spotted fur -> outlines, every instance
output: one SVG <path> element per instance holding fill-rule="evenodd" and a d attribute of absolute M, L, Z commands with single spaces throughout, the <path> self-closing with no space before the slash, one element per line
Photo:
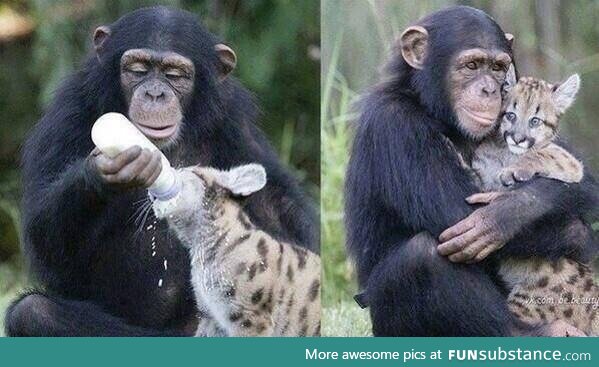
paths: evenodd
<path fill-rule="evenodd" d="M 484 191 L 503 191 L 516 181 L 525 181 L 537 175 L 568 182 L 579 182 L 583 175 L 583 165 L 565 149 L 551 142 L 556 138 L 561 116 L 573 101 L 579 84 L 578 75 L 571 77 L 563 85 L 553 85 L 542 80 L 526 77 L 516 83 L 513 68 L 509 73 L 507 93 L 504 97 L 503 115 L 496 136 L 484 141 L 475 151 L 472 167 L 480 180 L 479 184 Z M 566 258 L 553 262 L 538 258 L 528 259 L 508 259 L 500 264 L 500 275 L 510 288 L 508 303 L 510 310 L 525 323 L 536 324 L 562 320 L 577 328 L 588 335 L 599 335 L 599 289 L 593 280 L 593 272 L 589 267 Z M 532 124 L 533 119 L 539 120 Z"/>
<path fill-rule="evenodd" d="M 542 80 L 528 77 L 521 78 L 516 84 L 513 69 L 507 75 L 510 80 L 502 109 L 502 116 L 496 136 L 481 143 L 475 152 L 472 167 L 478 173 L 482 187 L 485 191 L 502 189 L 504 185 L 508 186 L 517 181 L 525 181 L 537 175 L 571 183 L 580 182 L 583 176 L 583 164 L 570 153 L 553 142 L 557 135 L 560 118 L 571 104 L 579 87 L 579 78 L 576 74 L 562 84 L 554 85 Z"/>
<path fill-rule="evenodd" d="M 590 267 L 565 258 L 552 262 L 538 258 L 534 259 L 518 260 L 514 259 L 505 261 L 501 264 L 500 274 L 511 290 L 508 299 L 508 306 L 513 313 L 523 321 L 532 324 L 544 323 L 562 320 L 570 324 L 590 336 L 599 336 L 599 287 L 593 282 L 593 272 Z"/>
<path fill-rule="evenodd" d="M 239 203 L 239 196 L 246 196 L 262 188 L 263 184 L 252 184 L 252 170 L 241 171 L 248 165 L 227 171 L 199 167 L 181 170 L 179 176 L 183 189 L 174 203 L 154 202 L 154 211 L 158 217 L 167 218 L 170 226 L 189 250 L 191 261 L 191 282 L 194 289 L 200 319 L 196 336 L 318 336 L 320 331 L 320 259 L 318 255 L 287 242 L 277 240 L 254 225 Z"/>

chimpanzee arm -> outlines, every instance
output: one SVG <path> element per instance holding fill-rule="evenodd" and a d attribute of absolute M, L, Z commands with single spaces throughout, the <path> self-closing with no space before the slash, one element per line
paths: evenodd
<path fill-rule="evenodd" d="M 419 233 L 428 232 L 435 242 L 439 233 L 469 215 L 475 209 L 463 199 L 478 191 L 467 172 L 461 165 L 456 152 L 443 135 L 443 127 L 424 113 L 420 107 L 406 95 L 394 96 L 379 90 L 372 93 L 362 101 L 360 120 L 356 124 L 356 130 L 346 177 L 345 212 L 345 224 L 347 231 L 347 248 L 355 262 L 360 285 L 365 286 L 373 267 L 399 246 L 403 246 L 411 237 Z"/>
<path fill-rule="evenodd" d="M 23 231 L 25 238 L 25 250 L 29 253 L 33 272 L 43 271 L 43 278 L 48 283 L 53 280 L 68 279 L 68 276 L 58 276 L 59 272 L 66 274 L 72 266 L 83 266 L 85 259 L 80 257 L 87 253 L 86 248 L 91 242 L 88 238 L 93 231 L 93 225 L 104 202 L 102 198 L 109 190 L 100 180 L 87 157 L 93 146 L 89 137 L 89 131 L 81 127 L 69 129 L 67 117 L 58 116 L 51 109 L 31 133 L 23 149 Z M 72 263 L 73 256 L 77 257 L 82 262 Z M 82 124 L 81 120 L 74 120 L 71 116 L 73 123 Z"/>
<path fill-rule="evenodd" d="M 528 217 L 527 222 L 518 233 L 500 252 L 500 256 L 509 256 L 524 257 L 532 255 L 542 256 L 549 259 L 556 259 L 565 255 L 569 256 L 581 261 L 589 261 L 598 255 L 599 247 L 590 227 L 583 223 L 592 223 L 598 219 L 597 210 L 599 206 L 599 188 L 596 181 L 588 171 L 581 182 L 577 184 L 570 184 L 555 180 L 543 178 L 538 178 L 531 181 L 514 190 L 514 203 L 519 206 L 512 209 L 525 212 Z"/>
<path fill-rule="evenodd" d="M 463 262 L 477 262 L 485 258 L 491 253 L 503 247 L 500 253 L 506 256 L 518 256 L 522 257 L 539 256 L 550 259 L 566 256 L 570 256 L 581 261 L 592 258 L 597 251 L 590 228 L 583 223 L 568 227 L 569 222 L 578 221 L 597 210 L 596 185 L 589 174 L 580 184 L 569 184 L 545 178 L 538 178 L 500 196 L 488 205 L 477 209 L 470 215 L 442 233 L 439 237 L 443 243 L 439 246 L 440 253 L 449 257 L 450 261 Z M 549 226 L 564 227 L 558 230 Z"/>
<path fill-rule="evenodd" d="M 366 101 L 364 105 L 369 106 L 364 110 L 354 145 L 362 147 L 355 150 L 352 158 L 354 165 L 360 165 L 365 171 L 352 173 L 369 175 L 373 188 L 353 188 L 359 190 L 375 190 L 382 197 L 382 204 L 400 217 L 402 222 L 415 233 L 427 231 L 436 237 L 445 229 L 470 214 L 474 209 L 463 200 L 477 190 L 469 174 L 461 165 L 456 151 L 440 130 L 438 123 L 430 118 L 417 107 L 406 102 L 385 101 L 381 96 L 376 96 L 377 101 Z"/>

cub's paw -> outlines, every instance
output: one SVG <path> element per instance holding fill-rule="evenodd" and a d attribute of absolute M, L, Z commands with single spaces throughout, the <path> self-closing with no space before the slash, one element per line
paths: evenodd
<path fill-rule="evenodd" d="M 531 180 L 535 176 L 536 172 L 527 169 L 517 168 L 511 169 L 513 168 L 506 168 L 501 171 L 499 176 L 501 183 L 505 186 L 511 186 L 518 182 L 525 182 Z"/>
<path fill-rule="evenodd" d="M 534 176 L 535 176 L 536 172 L 526 169 L 516 169 L 513 174 L 514 179 L 519 182 L 523 182 L 531 180 Z"/>
<path fill-rule="evenodd" d="M 504 169 L 499 173 L 499 178 L 501 182 L 504 186 L 510 186 L 515 185 L 516 181 L 514 177 L 514 171 L 510 169 Z"/>

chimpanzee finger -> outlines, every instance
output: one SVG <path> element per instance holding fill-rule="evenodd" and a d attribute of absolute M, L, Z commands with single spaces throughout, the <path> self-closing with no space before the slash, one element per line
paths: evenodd
<path fill-rule="evenodd" d="M 437 248 L 438 253 L 443 256 L 447 256 L 458 252 L 462 250 L 474 242 L 480 236 L 480 232 L 474 229 L 472 229 L 459 236 L 453 238 L 446 242 L 440 244 Z"/>
<path fill-rule="evenodd" d="M 501 195 L 501 193 L 499 192 L 488 192 L 484 193 L 480 193 L 474 194 L 470 196 L 465 199 L 467 203 L 472 204 L 488 204 L 493 201 Z"/>
<path fill-rule="evenodd" d="M 145 186 L 148 187 L 152 185 L 156 180 L 160 174 L 162 170 L 162 169 L 161 165 L 157 167 L 152 174 L 148 179 Z"/>
<path fill-rule="evenodd" d="M 99 148 L 95 147 L 90 153 L 89 155 L 94 157 L 99 155 L 102 154 L 102 153 Z"/>
<path fill-rule="evenodd" d="M 448 259 L 452 262 L 460 263 L 464 263 L 469 261 L 474 258 L 484 249 L 489 245 L 486 238 L 480 238 L 480 239 L 466 247 L 461 251 L 449 256 Z"/>
<path fill-rule="evenodd" d="M 487 246 L 481 250 L 474 258 L 469 261 L 469 263 L 476 263 L 481 261 L 488 257 L 491 253 L 497 249 L 497 246 Z"/>
<path fill-rule="evenodd" d="M 116 174 L 120 182 L 125 183 L 133 182 L 134 180 L 138 182 L 138 177 L 141 172 L 150 162 L 152 158 L 152 152 L 146 149 L 143 149 L 140 155 L 134 160 L 125 166 Z"/>
<path fill-rule="evenodd" d="M 121 183 L 119 180 L 119 179 L 116 174 L 106 174 L 100 173 L 100 175 L 103 181 L 110 184 L 117 184 Z"/>
<path fill-rule="evenodd" d="M 106 175 L 118 173 L 122 168 L 131 162 L 138 158 L 142 151 L 142 149 L 138 146 L 134 146 L 122 152 L 112 159 L 102 153 L 96 157 L 96 165 L 100 171 L 102 173 Z"/>
<path fill-rule="evenodd" d="M 475 222 L 471 218 L 471 216 L 469 216 L 464 219 L 451 227 L 442 232 L 439 237 L 439 241 L 442 243 L 446 242 L 453 238 L 463 234 L 471 229 L 475 227 Z"/>
<path fill-rule="evenodd" d="M 139 174 L 138 179 L 144 187 L 149 187 L 153 183 L 160 173 L 161 169 L 161 154 L 157 151 L 152 153 L 150 162 L 146 166 Z"/>

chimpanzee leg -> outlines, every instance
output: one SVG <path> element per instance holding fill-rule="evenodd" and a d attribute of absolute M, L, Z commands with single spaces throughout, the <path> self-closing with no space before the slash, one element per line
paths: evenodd
<path fill-rule="evenodd" d="M 128 324 L 120 318 L 110 315 L 97 306 L 89 302 L 68 300 L 36 291 L 21 296 L 9 307 L 6 317 L 6 334 L 10 336 L 170 336 L 181 335 L 176 331 L 167 331 L 153 330 Z"/>
<path fill-rule="evenodd" d="M 373 324 L 373 331 L 376 336 L 504 336 L 511 335 L 524 326 L 507 310 L 506 299 L 488 274 L 478 264 L 454 264 L 438 254 L 436 248 L 438 242 L 427 233 L 420 233 L 392 252 L 375 267 L 368 281 L 368 296 Z"/>

